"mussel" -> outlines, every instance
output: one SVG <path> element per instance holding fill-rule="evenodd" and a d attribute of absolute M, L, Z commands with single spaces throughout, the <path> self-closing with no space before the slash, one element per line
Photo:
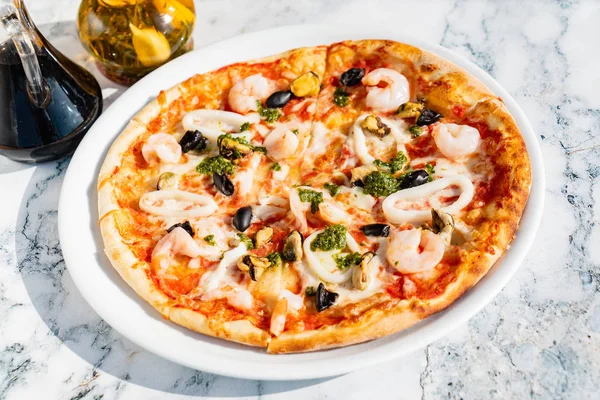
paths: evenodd
<path fill-rule="evenodd" d="M 391 131 L 390 127 L 383 123 L 379 116 L 372 115 L 368 115 L 361 123 L 361 128 L 367 131 L 380 137 L 383 137 L 389 134 Z"/>
<path fill-rule="evenodd" d="M 320 90 L 320 78 L 314 71 L 310 71 L 303 74 L 294 80 L 291 84 L 290 89 L 294 96 L 299 97 L 314 96 L 318 94 Z"/>
<path fill-rule="evenodd" d="M 292 262 L 301 260 L 303 255 L 302 245 L 303 241 L 303 236 L 298 230 L 294 230 L 286 237 L 284 241 L 284 245 L 282 253 L 283 258 L 287 260 Z"/>

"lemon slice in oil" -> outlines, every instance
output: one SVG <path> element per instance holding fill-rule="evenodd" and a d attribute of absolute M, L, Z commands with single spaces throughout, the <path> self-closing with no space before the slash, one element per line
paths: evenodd
<path fill-rule="evenodd" d="M 168 15 L 171 19 L 171 24 L 177 29 L 181 28 L 182 24 L 190 24 L 194 22 L 195 16 L 194 12 L 189 8 L 181 2 L 177 0 L 153 0 L 153 4 L 159 13 L 164 15 Z"/>
<path fill-rule="evenodd" d="M 134 49 L 139 61 L 145 66 L 147 67 L 159 64 L 167 60 L 171 55 L 171 47 L 165 36 L 154 28 L 138 28 L 131 24 L 129 26 L 132 33 L 132 41 Z"/>

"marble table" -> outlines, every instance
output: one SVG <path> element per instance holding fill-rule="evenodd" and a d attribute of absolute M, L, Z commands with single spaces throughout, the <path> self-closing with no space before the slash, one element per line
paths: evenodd
<path fill-rule="evenodd" d="M 593 0 L 464 1 L 444 0 L 410 1 L 339 1 L 197 0 L 196 46 L 200 46 L 245 32 L 286 24 L 335 22 L 388 25 L 447 47 L 469 58 L 499 80 L 523 107 L 537 133 L 545 160 L 547 187 L 543 221 L 537 239 L 518 273 L 495 299 L 468 322 L 448 336 L 408 356 L 379 366 L 330 379 L 289 382 L 247 381 L 218 376 L 183 367 L 146 352 L 114 331 L 87 305 L 73 283 L 63 261 L 57 233 L 57 201 L 69 159 L 34 167 L 0 159 L 0 399 L 177 399 L 195 397 L 306 399 L 318 398 L 435 399 L 598 398 L 600 382 L 600 118 L 600 2 Z M 104 89 L 107 107 L 124 89 L 101 77 L 77 41 L 75 21 L 78 0 L 25 0 L 44 34 L 63 52 L 94 72 Z"/>

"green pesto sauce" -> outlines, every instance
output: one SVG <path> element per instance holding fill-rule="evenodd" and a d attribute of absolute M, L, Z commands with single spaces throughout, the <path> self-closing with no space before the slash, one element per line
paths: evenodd
<path fill-rule="evenodd" d="M 429 182 L 433 181 L 433 174 L 435 174 L 435 170 L 433 166 L 429 163 L 427 163 L 425 167 L 425 169 L 429 175 L 428 179 L 428 183 Z"/>
<path fill-rule="evenodd" d="M 270 169 L 276 171 L 281 171 L 281 165 L 277 162 L 273 164 Z"/>
<path fill-rule="evenodd" d="M 376 171 L 366 176 L 363 180 L 364 185 L 363 192 L 377 197 L 384 196 L 388 196 L 395 192 L 399 190 L 400 183 L 393 175 L 387 172 L 381 171 Z"/>
<path fill-rule="evenodd" d="M 422 133 L 422 128 L 416 125 L 409 128 L 409 132 L 410 132 L 413 138 L 415 138 L 419 137 Z"/>
<path fill-rule="evenodd" d="M 265 108 L 259 100 L 258 99 L 256 105 L 257 103 L 258 112 L 261 117 L 265 119 L 265 121 L 271 123 L 277 121 L 281 116 L 282 115 L 279 109 L 271 108 Z"/>
<path fill-rule="evenodd" d="M 349 103 L 349 93 L 339 88 L 336 88 L 336 89 L 333 96 L 333 101 L 337 106 L 342 107 L 346 107 Z"/>
<path fill-rule="evenodd" d="M 299 197 L 302 202 L 307 202 L 311 204 L 311 211 L 313 214 L 317 212 L 319 205 L 323 200 L 323 194 L 309 189 L 299 188 L 298 191 Z"/>
<path fill-rule="evenodd" d="M 267 258 L 271 264 L 271 266 L 276 266 L 282 263 L 282 260 L 281 253 L 277 252 L 274 252 L 267 255 Z"/>
<path fill-rule="evenodd" d="M 216 246 L 216 242 L 214 237 L 215 236 L 211 234 L 204 237 L 203 240 L 210 245 L 215 246 Z"/>
<path fill-rule="evenodd" d="M 327 189 L 332 197 L 336 196 L 339 192 L 340 190 L 340 186 L 337 185 L 332 183 L 325 183 L 324 186 L 325 189 Z"/>
<path fill-rule="evenodd" d="M 318 234 L 312 242 L 310 247 L 312 251 L 322 250 L 323 251 L 328 251 L 336 249 L 344 249 L 347 244 L 346 238 L 347 228 L 340 224 L 336 224 L 328 227 L 322 232 Z"/>
<path fill-rule="evenodd" d="M 211 174 L 216 173 L 221 175 L 224 174 L 232 175 L 235 171 L 235 167 L 230 161 L 219 155 L 214 157 L 206 158 L 196 167 L 197 172 L 201 174 Z"/>
<path fill-rule="evenodd" d="M 254 245 L 252 241 L 249 237 L 242 233 L 239 233 L 237 234 L 240 241 L 240 242 L 245 244 L 247 248 L 247 250 L 251 250 L 254 249 Z"/>
<path fill-rule="evenodd" d="M 400 151 L 389 162 L 384 162 L 380 160 L 375 160 L 374 163 L 376 166 L 384 168 L 388 168 L 392 174 L 402 170 L 404 166 L 407 161 L 407 157 L 404 153 Z"/>
<path fill-rule="evenodd" d="M 362 260 L 361 254 L 357 252 L 345 255 L 340 255 L 338 254 L 334 255 L 334 260 L 339 270 L 345 270 L 353 266 L 360 264 Z"/>

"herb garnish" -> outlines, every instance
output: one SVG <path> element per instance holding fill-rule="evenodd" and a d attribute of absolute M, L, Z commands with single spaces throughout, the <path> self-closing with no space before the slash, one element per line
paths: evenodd
<path fill-rule="evenodd" d="M 219 155 L 214 157 L 206 158 L 200 162 L 196 168 L 197 172 L 201 174 L 211 174 L 216 173 L 220 175 L 225 174 L 229 175 L 235 173 L 235 167 L 230 161 Z"/>
<path fill-rule="evenodd" d="M 389 168 L 391 173 L 393 174 L 401 170 L 404 166 L 407 161 L 407 156 L 401 151 L 396 154 L 396 156 L 389 161 L 391 162 L 384 162 L 380 160 L 374 160 L 374 164 L 380 167 Z"/>
<path fill-rule="evenodd" d="M 215 240 L 214 235 L 211 234 L 204 237 L 203 240 L 207 243 L 212 246 L 216 246 L 217 244 Z"/>
<path fill-rule="evenodd" d="M 254 249 L 254 245 L 252 241 L 249 237 L 242 233 L 237 233 L 238 238 L 240 242 L 245 244 L 247 248 L 247 250 L 251 250 Z"/>
<path fill-rule="evenodd" d="M 282 169 L 280 164 L 276 162 L 277 163 L 275 163 L 269 168 L 272 170 L 277 171 L 281 171 L 281 169 Z"/>
<path fill-rule="evenodd" d="M 243 123 L 240 127 L 240 132 L 242 132 L 246 131 L 250 129 L 251 125 L 249 122 L 247 122 Z"/>
<path fill-rule="evenodd" d="M 429 163 L 427 163 L 425 167 L 425 169 L 429 175 L 428 182 L 432 182 L 433 180 L 433 174 L 435 174 L 435 169 L 433 165 Z"/>
<path fill-rule="evenodd" d="M 282 264 L 282 260 L 281 253 L 277 252 L 274 252 L 267 255 L 267 258 L 271 264 L 271 266 L 277 266 Z"/>
<path fill-rule="evenodd" d="M 413 138 L 415 138 L 419 137 L 422 133 L 422 129 L 420 126 L 416 126 L 416 125 L 409 128 L 409 132 L 410 132 Z"/>
<path fill-rule="evenodd" d="M 311 204 L 311 211 L 313 214 L 317 212 L 319 208 L 319 204 L 323 201 L 323 195 L 321 192 L 317 192 L 309 189 L 299 188 L 298 191 L 299 197 L 302 202 L 307 202 Z"/>
<path fill-rule="evenodd" d="M 336 89 L 333 96 L 333 101 L 337 106 L 341 107 L 345 107 L 348 105 L 349 101 L 349 93 L 339 88 L 336 88 Z"/>
<path fill-rule="evenodd" d="M 361 254 L 357 252 L 345 255 L 338 254 L 334 255 L 334 259 L 337 267 L 341 270 L 345 270 L 353 266 L 361 264 L 362 258 Z"/>
<path fill-rule="evenodd" d="M 258 112 L 261 117 L 265 119 L 266 122 L 271 123 L 277 121 L 281 116 L 282 115 L 279 109 L 271 108 L 265 108 L 260 101 L 261 100 L 257 100 L 256 105 L 257 103 Z"/>
<path fill-rule="evenodd" d="M 322 186 L 326 189 L 327 189 L 332 197 L 336 196 L 338 194 L 340 190 L 340 186 L 337 185 L 332 183 L 326 183 Z"/>
<path fill-rule="evenodd" d="M 363 180 L 364 187 L 363 188 L 363 192 L 377 197 L 384 196 L 388 196 L 399 190 L 400 186 L 399 181 L 390 173 L 382 171 L 376 171 L 366 176 Z"/>
<path fill-rule="evenodd" d="M 347 244 L 346 238 L 347 228 L 340 224 L 336 224 L 328 227 L 322 232 L 318 234 L 312 242 L 310 246 L 312 251 L 320 250 L 324 251 L 328 251 L 336 249 L 344 249 Z"/>

